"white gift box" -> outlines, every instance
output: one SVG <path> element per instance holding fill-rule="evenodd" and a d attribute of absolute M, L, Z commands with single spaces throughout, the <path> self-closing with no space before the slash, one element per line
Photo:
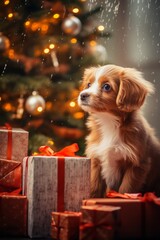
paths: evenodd
<path fill-rule="evenodd" d="M 30 238 L 39 237 L 46 237 L 50 236 L 51 222 L 51 212 L 56 211 L 80 211 L 82 201 L 90 196 L 90 159 L 83 157 L 68 157 L 44 156 L 33 156 L 24 158 L 23 163 L 23 194 L 27 196 L 28 200 L 28 234 Z"/>

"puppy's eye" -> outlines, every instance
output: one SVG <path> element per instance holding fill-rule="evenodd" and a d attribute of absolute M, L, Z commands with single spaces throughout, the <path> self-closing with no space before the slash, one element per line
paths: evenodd
<path fill-rule="evenodd" d="M 107 83 L 103 85 L 102 88 L 103 91 L 108 92 L 111 90 L 111 86 Z"/>
<path fill-rule="evenodd" d="M 88 89 L 91 85 L 91 83 L 88 83 L 87 86 Z"/>

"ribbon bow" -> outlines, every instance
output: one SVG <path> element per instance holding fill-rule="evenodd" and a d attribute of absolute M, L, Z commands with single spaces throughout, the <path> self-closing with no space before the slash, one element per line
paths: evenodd
<path fill-rule="evenodd" d="M 64 148 L 57 152 L 55 152 L 48 146 L 43 146 L 39 147 L 39 153 L 35 154 L 36 155 L 51 156 L 60 156 L 58 157 L 62 156 L 65 157 L 69 156 L 67 157 L 73 157 L 77 155 L 75 154 L 79 149 L 78 145 L 79 144 L 75 143 L 73 144 L 72 144 L 68 146 L 64 147 Z"/>

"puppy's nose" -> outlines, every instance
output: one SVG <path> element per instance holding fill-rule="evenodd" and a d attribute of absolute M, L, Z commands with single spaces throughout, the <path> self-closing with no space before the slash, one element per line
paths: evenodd
<path fill-rule="evenodd" d="M 87 93 L 81 93 L 80 96 L 81 101 L 85 101 L 90 95 Z"/>

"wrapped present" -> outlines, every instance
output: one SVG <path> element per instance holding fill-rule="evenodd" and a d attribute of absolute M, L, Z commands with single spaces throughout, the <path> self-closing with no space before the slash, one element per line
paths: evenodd
<path fill-rule="evenodd" d="M 83 200 L 90 195 L 90 159 L 83 157 L 77 157 L 69 151 L 69 153 L 67 146 L 65 151 L 61 151 L 54 156 L 33 156 L 23 159 L 23 192 L 27 197 L 29 202 L 28 211 L 28 233 L 30 237 L 46 237 L 50 235 L 51 212 L 56 211 L 79 211 Z M 66 153 L 67 151 L 69 155 L 73 155 L 70 157 L 66 157 Z M 71 149 L 75 147 L 71 145 Z"/>
<path fill-rule="evenodd" d="M 53 239 L 60 240 L 78 240 L 79 238 L 79 230 L 81 213 L 79 212 L 70 212 L 67 211 L 63 212 L 52 212 L 51 217 L 51 236 Z"/>
<path fill-rule="evenodd" d="M 134 199 L 128 198 L 124 199 L 118 198 L 106 198 L 100 199 L 101 198 L 93 199 L 83 200 L 83 205 L 90 206 L 97 204 L 104 205 L 117 206 L 121 207 L 121 220 L 120 235 L 120 239 L 131 239 L 129 238 L 138 239 L 144 239 L 145 233 L 145 207 L 144 202 L 138 199 Z"/>
<path fill-rule="evenodd" d="M 144 201 L 145 205 L 145 237 L 146 239 L 150 239 L 159 240 L 160 238 L 160 198 L 159 198 L 152 193 L 146 193 L 142 199 L 140 200 Z"/>
<path fill-rule="evenodd" d="M 11 127 L 7 125 L 3 127 L 0 127 L 0 140 L 1 138 L 0 145 L 0 158 L 3 159 L 7 159 L 7 160 L 11 159 L 15 161 L 19 161 L 22 162 L 23 158 L 27 156 L 28 154 L 28 132 L 22 129 L 16 128 L 11 128 Z"/>
<path fill-rule="evenodd" d="M 81 210 L 82 214 L 80 228 L 80 240 L 96 240 L 94 239 L 101 240 L 110 240 L 117 239 L 119 232 L 118 234 L 120 223 L 120 212 L 121 208 L 119 207 L 108 206 L 100 205 L 94 205 L 92 206 L 82 206 Z"/>
<path fill-rule="evenodd" d="M 11 192 L 17 189 L 21 189 L 22 175 L 21 163 L 16 161 L 8 160 L 6 160 L 0 159 L 0 192 Z"/>
<path fill-rule="evenodd" d="M 6 195 L 1 195 L 0 198 L 0 236 L 11 237 L 9 236 L 18 237 L 22 237 L 27 235 L 27 200 L 26 196 L 22 196 Z"/>

